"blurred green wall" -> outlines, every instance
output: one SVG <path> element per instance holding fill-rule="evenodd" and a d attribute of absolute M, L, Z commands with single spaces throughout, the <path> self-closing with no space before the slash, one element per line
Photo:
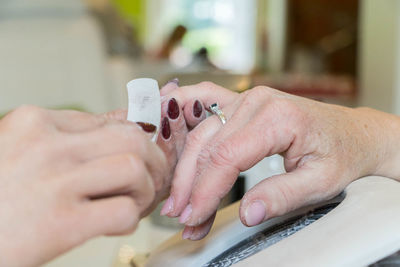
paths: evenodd
<path fill-rule="evenodd" d="M 140 41 L 143 43 L 145 37 L 146 23 L 146 0 L 113 0 L 113 3 L 116 8 L 123 17 L 125 19 L 132 25 L 137 32 L 137 35 Z"/>

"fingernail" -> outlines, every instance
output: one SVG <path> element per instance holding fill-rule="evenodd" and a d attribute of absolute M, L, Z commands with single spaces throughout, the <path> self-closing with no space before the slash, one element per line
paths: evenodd
<path fill-rule="evenodd" d="M 154 133 L 156 130 L 156 126 L 150 123 L 138 122 L 136 122 L 144 131 L 150 133 Z"/>
<path fill-rule="evenodd" d="M 197 118 L 199 118 L 200 117 L 202 113 L 202 109 L 203 109 L 201 104 L 200 101 L 196 100 L 193 106 L 193 115 Z"/>
<path fill-rule="evenodd" d="M 249 205 L 246 210 L 245 215 L 246 224 L 249 226 L 254 226 L 260 224 L 264 219 L 266 215 L 265 204 L 261 201 L 255 201 Z"/>
<path fill-rule="evenodd" d="M 192 211 L 192 205 L 190 204 L 188 204 L 182 213 L 179 219 L 179 222 L 182 224 L 186 223 L 189 219 L 191 215 Z"/>
<path fill-rule="evenodd" d="M 170 120 L 166 117 L 165 116 L 162 122 L 162 127 L 161 125 L 162 129 L 161 131 L 162 133 L 162 137 L 166 140 L 168 140 L 169 139 L 171 135 L 171 131 L 169 121 Z"/>
<path fill-rule="evenodd" d="M 173 198 L 171 195 L 165 202 L 161 210 L 160 215 L 163 216 L 167 215 L 169 213 L 173 210 Z"/>
<path fill-rule="evenodd" d="M 166 84 L 166 85 L 170 83 L 174 83 L 179 86 L 179 79 L 177 78 L 176 78 L 169 80 Z"/>
<path fill-rule="evenodd" d="M 182 238 L 185 239 L 189 239 L 193 233 L 194 229 L 194 227 L 187 227 L 189 226 L 185 227 L 185 228 L 182 234 Z"/>
<path fill-rule="evenodd" d="M 168 117 L 173 120 L 178 118 L 179 114 L 179 106 L 175 98 L 171 98 L 168 104 L 168 109 L 167 114 L 168 112 Z"/>
<path fill-rule="evenodd" d="M 163 121 L 161 123 L 161 134 L 164 139 L 167 140 L 171 137 L 171 127 L 169 125 L 169 121 L 167 117 L 164 117 Z"/>

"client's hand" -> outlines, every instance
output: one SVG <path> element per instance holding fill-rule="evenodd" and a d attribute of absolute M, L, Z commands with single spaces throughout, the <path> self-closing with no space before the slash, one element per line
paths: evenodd
<path fill-rule="evenodd" d="M 299 207 L 333 197 L 345 188 L 347 184 L 360 177 L 370 174 L 375 174 L 398 178 L 400 174 L 398 134 L 400 130 L 398 117 L 369 109 L 354 109 L 322 103 L 291 95 L 266 87 L 258 87 L 240 94 L 234 93 L 211 83 L 203 83 L 180 88 L 167 95 L 174 98 L 183 106 L 187 103 L 192 103 L 193 99 L 199 99 L 207 107 L 217 101 L 228 119 L 224 126 L 217 116 L 211 116 L 202 122 L 188 134 L 185 146 L 175 172 L 171 193 L 163 213 L 173 217 L 180 216 L 180 222 L 187 224 L 182 237 L 194 240 L 201 239 L 208 233 L 221 199 L 228 193 L 240 172 L 249 169 L 265 157 L 278 153 L 284 156 L 284 162 L 287 173 L 265 179 L 249 191 L 242 200 L 240 208 L 240 220 L 247 226 L 256 225 L 270 218 L 284 214 Z"/>
<path fill-rule="evenodd" d="M 163 187 L 167 167 L 167 163 L 163 152 L 138 125 L 119 119 L 121 112 L 98 116 L 80 112 L 47 110 L 31 106 L 16 109 L 0 121 L 0 266 L 36 266 L 95 236 L 124 234 L 134 230 L 140 218 L 146 214 L 155 197 L 155 191 Z"/>
<path fill-rule="evenodd" d="M 178 79 L 173 79 L 164 86 L 160 91 L 162 98 L 162 117 L 160 133 L 158 138 L 157 143 L 165 153 L 168 163 L 168 170 L 167 170 L 163 188 L 157 193 L 156 198 L 152 207 L 155 207 L 158 203 L 169 195 L 173 176 L 177 162 L 183 150 L 187 134 L 190 130 L 206 118 L 206 111 L 200 101 L 195 98 L 187 101 L 182 106 L 175 98 L 167 96 L 178 89 Z M 165 215 L 172 207 L 172 202 L 167 200 L 160 214 Z"/>

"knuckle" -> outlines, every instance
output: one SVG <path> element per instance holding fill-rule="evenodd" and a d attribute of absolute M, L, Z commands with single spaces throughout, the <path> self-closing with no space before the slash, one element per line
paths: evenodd
<path fill-rule="evenodd" d="M 254 105 L 255 102 L 259 102 L 260 100 L 264 100 L 268 98 L 270 95 L 266 87 L 261 86 L 257 86 L 250 90 L 244 92 L 243 95 L 243 105 Z"/>
<path fill-rule="evenodd" d="M 47 117 L 46 115 L 46 111 L 43 109 L 39 107 L 31 105 L 26 105 L 19 107 L 14 110 L 8 114 L 5 118 L 5 120 L 9 125 L 13 126 L 13 125 L 17 126 L 30 127 L 36 127 L 44 121 L 45 121 Z"/>
<path fill-rule="evenodd" d="M 202 150 L 199 154 L 197 160 L 197 169 L 199 170 L 203 168 L 203 167 L 207 165 L 210 160 L 211 153 L 210 151 L 210 147 L 205 147 L 207 148 L 203 149 Z"/>
<path fill-rule="evenodd" d="M 283 97 L 276 97 L 271 103 L 271 105 L 266 105 L 263 109 L 263 114 L 267 117 L 273 114 L 277 114 L 281 119 L 286 121 L 287 123 L 281 125 L 285 125 L 292 129 L 301 130 L 304 126 L 308 125 L 308 117 L 300 106 L 294 100 Z M 279 123 L 279 121 L 276 122 Z"/>
<path fill-rule="evenodd" d="M 294 209 L 294 208 L 290 200 L 290 199 L 294 192 L 293 193 L 290 186 L 286 186 L 285 184 L 281 183 L 282 184 L 278 184 L 277 189 L 278 193 L 281 197 L 281 199 L 279 207 L 279 211 L 276 212 L 280 215 L 283 214 L 284 214 Z"/>
<path fill-rule="evenodd" d="M 270 94 L 270 90 L 267 90 L 270 88 L 263 86 L 257 86 L 252 89 L 248 91 L 252 93 L 251 94 L 255 95 L 256 96 L 263 96 L 268 95 Z"/>
<path fill-rule="evenodd" d="M 232 165 L 233 160 L 235 157 L 234 146 L 233 146 L 226 142 L 221 142 L 223 143 L 218 144 L 212 153 L 208 153 L 210 154 L 210 161 L 213 165 L 218 166 L 228 166 Z"/>
<path fill-rule="evenodd" d="M 39 107 L 31 105 L 25 105 L 18 108 L 13 112 L 16 117 L 27 119 L 43 119 L 45 116 L 45 110 Z"/>
<path fill-rule="evenodd" d="M 116 210 L 114 212 L 114 217 L 115 221 L 119 223 L 118 227 L 120 232 L 127 233 L 133 232 L 137 226 L 138 221 L 139 217 L 139 212 L 138 208 L 133 199 L 126 197 L 120 204 Z"/>
<path fill-rule="evenodd" d="M 125 169 L 129 174 L 138 173 L 140 174 L 143 173 L 144 169 L 144 163 L 140 160 L 138 158 L 135 154 L 132 153 L 128 153 L 121 156 L 121 158 L 120 163 L 123 169 Z"/>
<path fill-rule="evenodd" d="M 298 106 L 293 100 L 285 98 L 278 98 L 274 100 L 275 105 L 279 111 L 284 113 L 285 114 L 289 117 L 298 116 L 302 114 L 302 112 L 300 108 Z"/>
<path fill-rule="evenodd" d="M 104 131 L 105 139 L 109 142 L 115 143 L 129 151 L 146 151 L 147 145 L 147 140 L 145 136 L 140 133 L 140 131 L 136 131 L 135 128 L 129 125 L 113 125 L 104 129 L 105 133 Z"/>
<path fill-rule="evenodd" d="M 187 134 L 185 142 L 185 147 L 189 150 L 193 150 L 199 146 L 199 144 L 201 144 L 204 137 L 203 136 L 202 132 L 195 129 L 194 129 Z"/>
<path fill-rule="evenodd" d="M 122 156 L 122 160 L 121 162 L 123 171 L 127 178 L 129 178 L 130 183 L 133 188 L 133 196 L 138 202 L 139 206 L 144 207 L 148 206 L 154 200 L 155 196 L 155 192 L 153 183 L 158 183 L 149 178 L 146 165 L 137 155 L 133 154 L 127 154 Z M 160 188 L 162 185 L 162 181 L 158 181 Z"/>
<path fill-rule="evenodd" d="M 200 83 L 199 82 L 199 86 L 205 88 L 213 88 L 217 86 L 215 83 L 208 81 L 204 81 Z"/>
<path fill-rule="evenodd" d="M 295 208 L 292 202 L 292 196 L 296 195 L 296 193 L 289 184 L 282 181 L 278 182 L 279 181 L 271 181 L 265 180 L 265 183 L 263 183 L 264 190 L 267 190 L 263 197 L 266 202 L 268 206 L 269 212 L 272 217 L 279 216 L 285 214 L 290 211 L 291 211 Z"/>

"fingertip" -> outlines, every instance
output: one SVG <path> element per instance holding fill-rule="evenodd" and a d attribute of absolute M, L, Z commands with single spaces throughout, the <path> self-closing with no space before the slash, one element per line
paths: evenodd
<path fill-rule="evenodd" d="M 193 233 L 194 229 L 194 227 L 189 226 L 185 226 L 185 227 L 182 233 L 182 238 L 186 240 L 190 239 Z"/>
<path fill-rule="evenodd" d="M 169 213 L 174 210 L 173 209 L 174 205 L 173 196 L 169 196 L 169 197 L 165 202 L 161 210 L 160 214 L 161 216 L 165 216 L 169 214 Z"/>
<path fill-rule="evenodd" d="M 172 184 L 170 196 L 173 200 L 173 206 L 170 212 L 169 212 L 165 215 L 171 218 L 173 218 L 180 217 L 184 210 L 187 206 L 188 201 L 185 199 L 189 199 L 190 195 L 186 197 L 181 194 L 178 194 L 175 192 L 180 190 L 176 190 L 176 185 L 174 185 L 174 182 L 176 182 L 176 177 L 174 176 L 172 180 L 173 180 L 173 184 Z"/>
<path fill-rule="evenodd" d="M 165 96 L 173 91 L 179 87 L 179 80 L 178 78 L 174 78 L 170 80 L 160 89 L 160 94 L 161 96 Z"/>
<path fill-rule="evenodd" d="M 179 161 L 177 165 L 172 179 L 172 183 L 170 192 L 170 196 L 173 200 L 173 205 L 172 209 L 166 216 L 173 218 L 179 217 L 184 209 L 185 209 L 189 202 L 190 197 L 191 193 L 191 184 L 186 184 L 189 182 L 188 178 L 187 173 L 183 173 L 179 172 L 180 167 L 181 168 L 187 169 L 183 166 L 187 166 L 187 163 L 183 162 L 184 161 Z"/>
<path fill-rule="evenodd" d="M 195 241 L 201 240 L 202 239 L 207 236 L 211 229 L 214 221 L 215 219 L 216 213 L 214 213 L 208 220 L 201 225 L 196 227 L 194 227 L 194 229 L 190 237 L 190 240 Z"/>
<path fill-rule="evenodd" d="M 168 117 L 164 117 L 161 124 L 161 134 L 163 141 L 167 141 L 171 139 L 171 128 L 170 123 Z"/>
<path fill-rule="evenodd" d="M 250 203 L 244 209 L 244 213 L 241 217 L 242 222 L 247 226 L 251 227 L 259 224 L 266 220 L 267 213 L 266 212 L 266 206 L 264 202 L 260 200 L 255 200 Z"/>
<path fill-rule="evenodd" d="M 178 87 L 179 85 L 179 79 L 178 78 L 174 78 L 170 80 L 166 83 L 168 84 L 169 83 L 173 83 L 177 85 Z"/>
<path fill-rule="evenodd" d="M 204 108 L 203 107 L 203 106 L 199 100 L 195 100 L 195 101 L 193 105 L 192 112 L 193 110 L 192 114 L 193 112 L 194 117 L 199 118 L 200 118 L 203 113 Z"/>
<path fill-rule="evenodd" d="M 195 127 L 202 121 L 206 118 L 206 110 L 203 105 L 202 102 L 196 99 L 193 99 L 188 102 L 183 108 L 184 117 L 188 126 L 191 128 Z"/>
<path fill-rule="evenodd" d="M 185 208 L 181 214 L 179 220 L 180 223 L 183 224 L 184 224 L 189 221 L 192 213 L 192 205 L 189 203 Z"/>

